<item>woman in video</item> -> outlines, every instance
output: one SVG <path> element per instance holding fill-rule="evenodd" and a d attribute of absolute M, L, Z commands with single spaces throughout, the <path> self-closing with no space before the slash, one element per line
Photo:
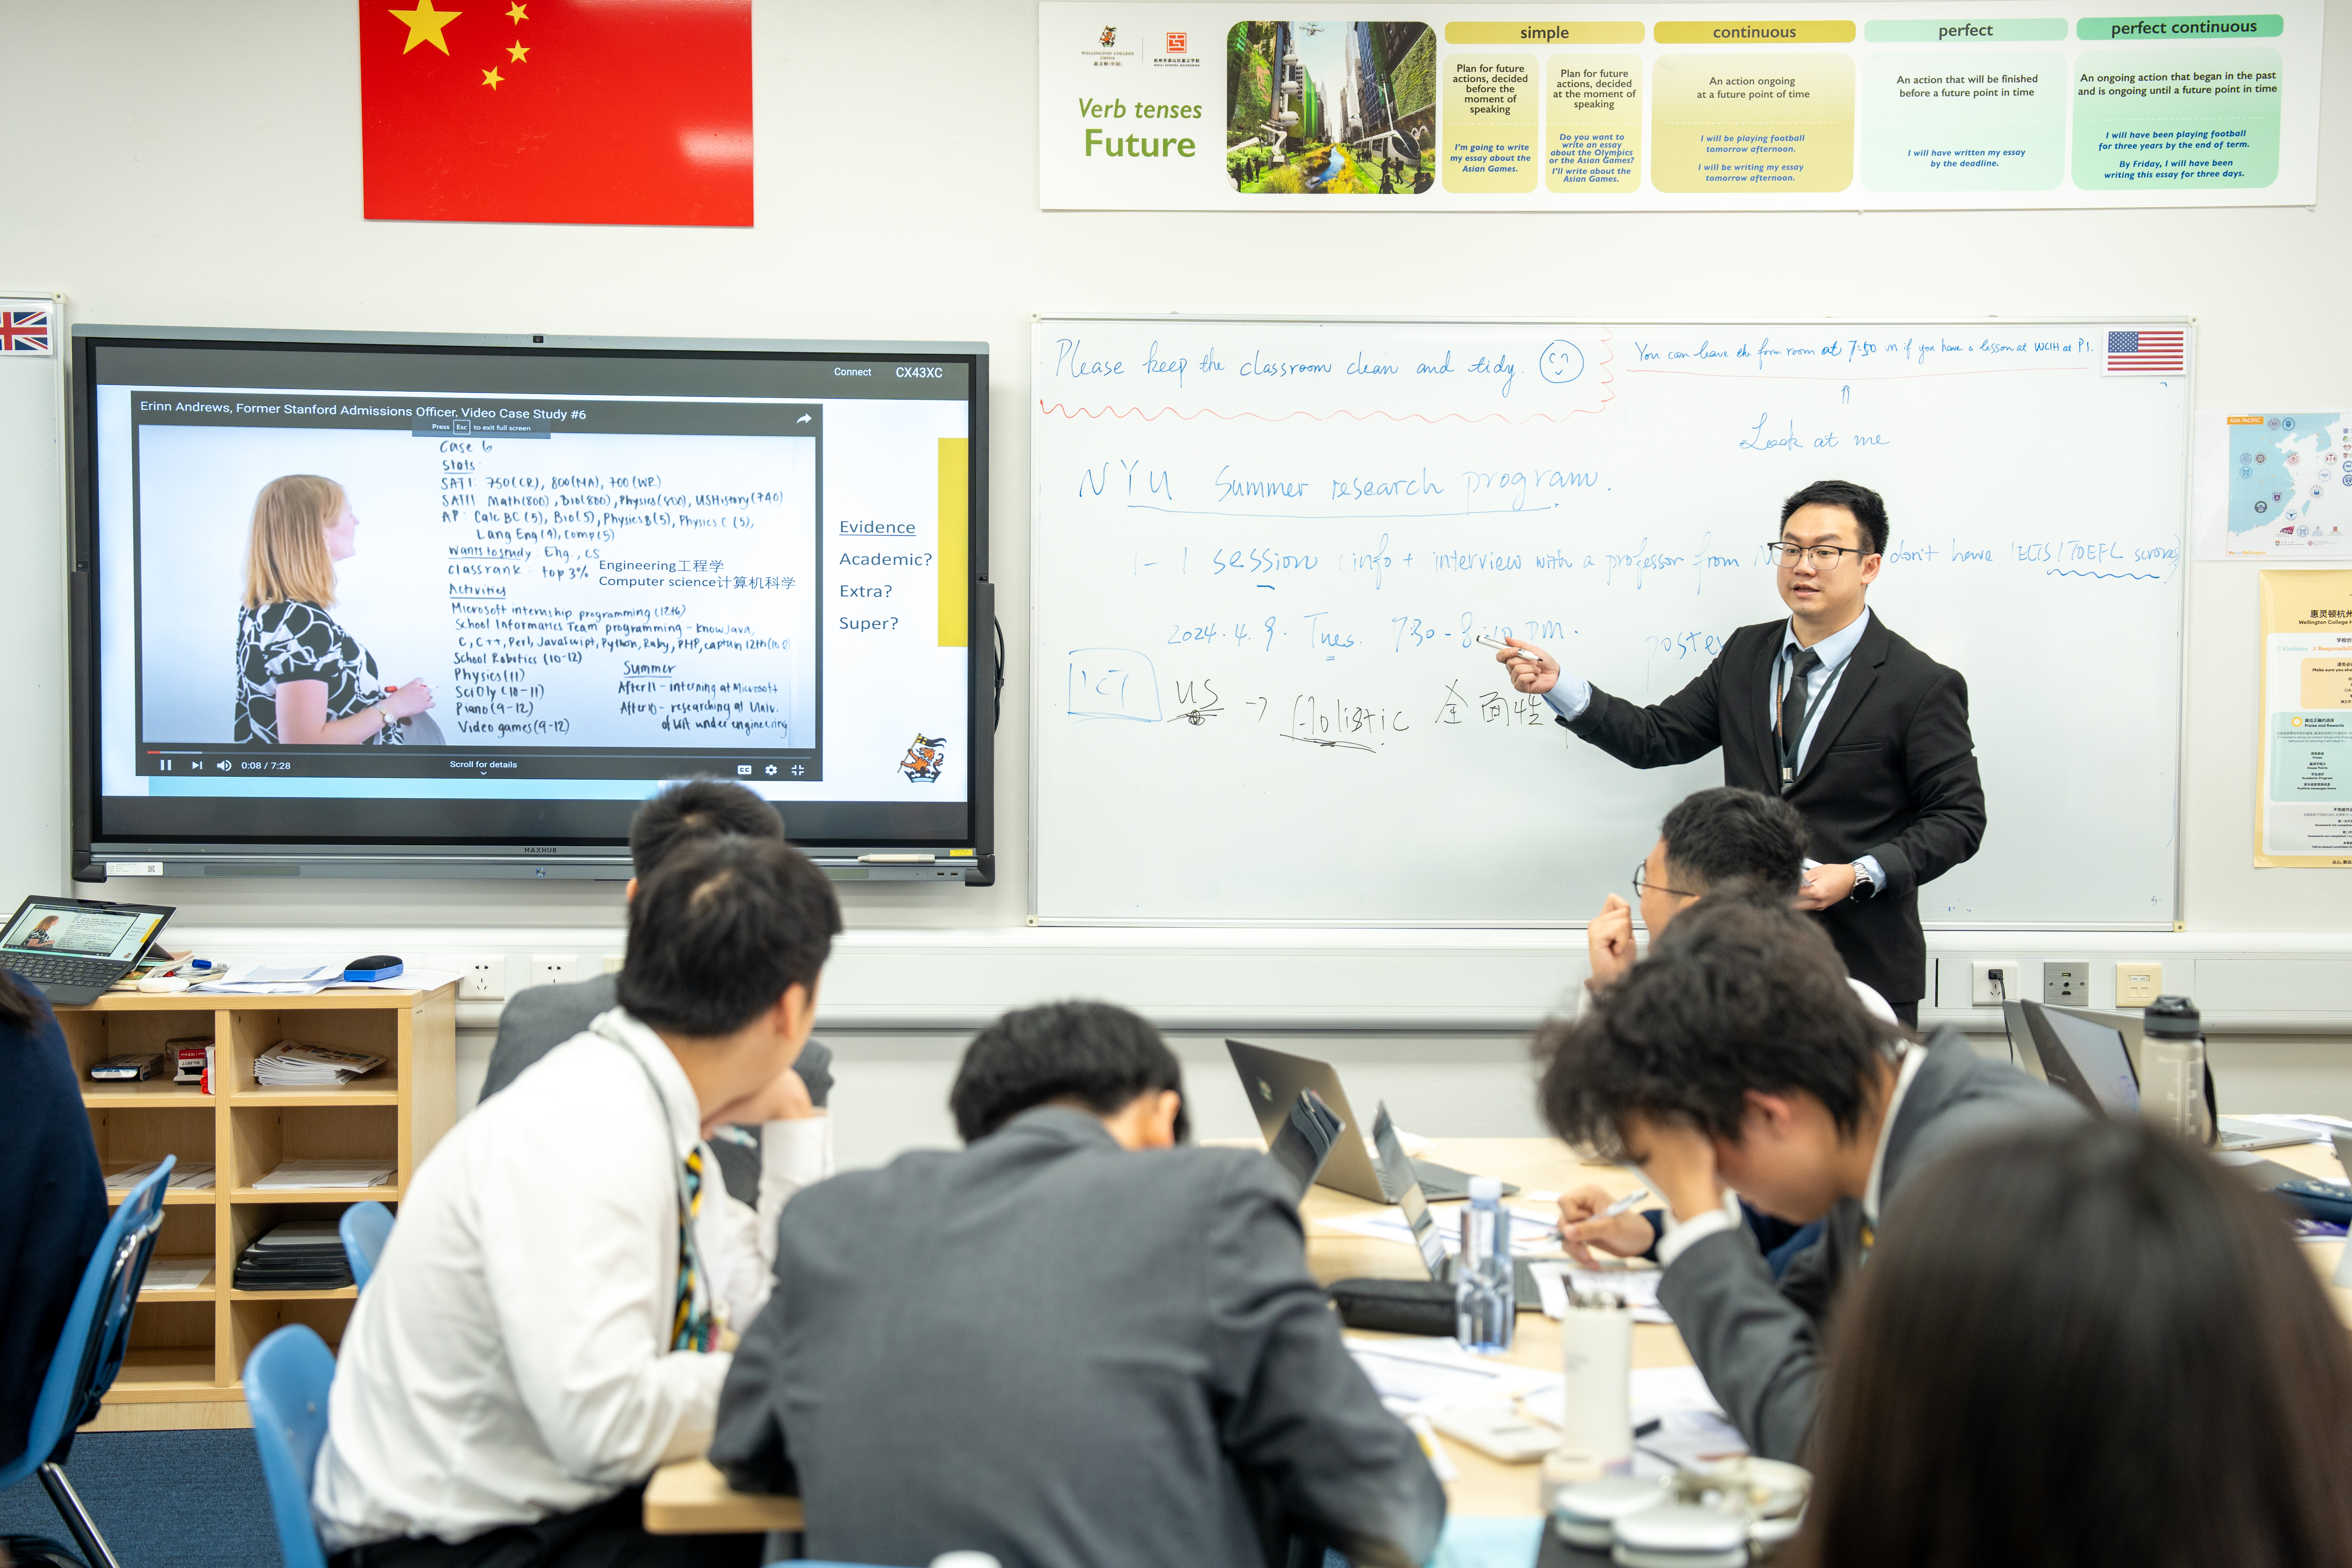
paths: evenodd
<path fill-rule="evenodd" d="M 288 475 L 264 485 L 255 502 L 237 647 L 240 679 L 233 734 L 235 742 L 345 745 L 411 743 L 406 721 L 434 706 L 433 693 L 422 679 L 383 687 L 373 658 L 332 616 L 336 563 L 355 554 L 358 521 L 341 484 L 316 475 Z"/>

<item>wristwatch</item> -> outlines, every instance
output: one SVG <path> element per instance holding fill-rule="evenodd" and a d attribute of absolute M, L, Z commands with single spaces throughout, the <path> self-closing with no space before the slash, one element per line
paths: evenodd
<path fill-rule="evenodd" d="M 1860 871 L 1858 864 L 1849 864 L 1853 876 L 1853 887 L 1848 897 L 1855 899 L 1873 899 L 1878 892 L 1877 883 Z"/>
<path fill-rule="evenodd" d="M 381 702 L 374 707 L 381 723 L 380 737 L 387 735 L 394 727 L 396 721 L 389 712 L 387 707 Z"/>

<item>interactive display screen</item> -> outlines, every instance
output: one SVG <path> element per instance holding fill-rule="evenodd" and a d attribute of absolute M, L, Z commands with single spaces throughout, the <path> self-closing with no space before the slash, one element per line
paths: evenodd
<path fill-rule="evenodd" d="M 613 858 L 638 801 L 681 776 L 730 777 L 777 803 L 792 839 L 814 849 L 911 847 L 984 855 L 987 744 L 971 649 L 983 554 L 985 350 L 973 344 L 669 346 L 578 341 L 228 338 L 82 328 L 76 346 L 78 814 L 90 857 L 226 847 L 431 847 L 459 854 Z"/>

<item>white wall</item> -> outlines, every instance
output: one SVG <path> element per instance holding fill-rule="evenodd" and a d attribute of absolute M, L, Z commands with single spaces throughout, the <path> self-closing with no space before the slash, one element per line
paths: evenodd
<path fill-rule="evenodd" d="M 0 227 L 0 288 L 63 290 L 79 321 L 286 328 L 788 337 L 985 339 L 994 346 L 992 564 L 1012 660 L 999 746 L 999 884 L 992 889 L 846 886 L 843 900 L 856 929 L 1022 927 L 1027 914 L 1027 316 L 1041 310 L 1599 316 L 2195 314 L 2200 324 L 2201 405 L 2336 407 L 2352 401 L 2352 323 L 2327 308 L 2352 246 L 2352 168 L 2324 158 L 2317 207 L 2213 212 L 1552 216 L 1365 213 L 1318 207 L 1247 215 L 1041 212 L 1035 202 L 1034 8 L 1022 0 L 760 0 L 755 8 L 759 226 L 750 231 L 373 223 L 362 220 L 353 7 L 306 0 L 219 0 L 205 6 L 90 0 L 8 9 L 12 58 L 27 62 L 0 100 L 0 142 L 24 184 Z M 2253 567 L 2200 563 L 2189 577 L 2185 915 L 2191 933 L 2352 932 L 2352 875 L 2251 867 L 2256 685 Z M 442 929 L 571 928 L 583 949 L 618 945 L 615 891 L 589 885 L 172 881 L 160 885 L 184 931 L 226 944 L 252 928 L 299 923 L 357 930 L 420 950 Z M 53 516 L 17 497 L 0 516 L 0 632 L 26 721 L 0 756 L 0 821 L 10 825 L 5 896 L 63 884 L 61 711 Z M 2129 670 L 2058 670 L 2036 691 L 1975 691 L 1977 702 L 2065 701 L 2098 725 L 2104 691 Z M 1469 1131 L 1523 1115 L 1524 1075 L 1497 1064 L 1480 1103 L 1443 1110 L 1427 1131 Z M 2352 95 L 2352 0 L 2330 0 L 2326 132 L 2339 136 Z M 2260 1071 L 2352 1101 L 2352 1081 L 2326 1047 L 2305 1038 Z M 1291 258 L 1378 247 L 1380 268 L 1239 266 L 1271 238 Z M 1331 1055 L 1372 1065 L 1395 1041 L 1329 1036 Z M 1957 472 L 1998 475 L 2000 454 L 1954 453 Z M 1053 971 L 1051 992 L 1085 989 L 1092 970 Z M 911 1061 L 896 1035 L 875 1041 L 876 1063 Z M 903 986 L 927 983 L 920 948 L 906 949 Z M 887 113 L 874 115 L 874 61 L 886 59 Z M 1459 1055 L 1457 1039 L 1424 1038 L 1431 1061 Z M 2132 767 L 2131 737 L 2116 736 L 2116 767 Z M 2321 945 L 2352 957 L 2352 935 Z"/>

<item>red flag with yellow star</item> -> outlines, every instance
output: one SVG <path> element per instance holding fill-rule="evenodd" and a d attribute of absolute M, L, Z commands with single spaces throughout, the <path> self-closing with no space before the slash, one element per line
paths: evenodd
<path fill-rule="evenodd" d="M 365 217 L 374 219 L 629 224 L 750 226 L 752 223 L 751 0 L 360 0 Z"/>

